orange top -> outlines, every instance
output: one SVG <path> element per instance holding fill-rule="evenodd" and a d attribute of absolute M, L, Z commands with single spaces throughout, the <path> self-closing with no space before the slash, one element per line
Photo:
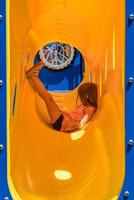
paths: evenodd
<path fill-rule="evenodd" d="M 76 109 L 70 112 L 68 112 L 62 111 L 62 114 L 64 118 L 62 124 L 61 131 L 63 131 L 67 132 L 72 131 L 78 128 L 78 127 L 80 123 L 80 122 L 85 115 L 84 113 L 84 109 L 90 106 L 85 106 L 82 104 L 81 104 L 77 107 L 76 108 Z M 91 112 L 94 113 L 92 109 L 91 108 Z"/>

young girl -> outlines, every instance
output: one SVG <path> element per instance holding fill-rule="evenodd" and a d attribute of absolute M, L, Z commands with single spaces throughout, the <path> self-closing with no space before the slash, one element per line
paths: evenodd
<path fill-rule="evenodd" d="M 76 107 L 76 109 L 70 112 L 61 111 L 57 104 L 55 102 L 51 95 L 46 89 L 38 77 L 39 72 L 40 70 L 44 65 L 45 64 L 41 61 L 40 61 L 30 69 L 26 72 L 27 77 L 32 83 L 39 96 L 43 99 L 46 105 L 48 113 L 50 117 L 51 123 L 54 129 L 65 132 L 70 132 L 77 129 L 81 128 L 92 118 L 95 113 L 97 109 L 97 88 L 96 84 L 90 82 L 84 83 L 78 88 L 78 97 L 80 97 L 81 103 L 80 105 Z"/>

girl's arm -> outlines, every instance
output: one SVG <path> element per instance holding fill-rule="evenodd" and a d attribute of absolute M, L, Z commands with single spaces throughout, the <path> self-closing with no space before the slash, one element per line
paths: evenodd
<path fill-rule="evenodd" d="M 89 120 L 89 115 L 87 113 L 82 119 L 80 122 L 80 128 L 82 128 Z"/>
<path fill-rule="evenodd" d="M 91 120 L 95 113 L 95 108 L 90 106 L 88 107 L 84 110 L 84 112 L 85 116 L 83 117 L 80 123 L 80 127 L 82 128 L 85 124 L 87 124 L 88 121 Z"/>

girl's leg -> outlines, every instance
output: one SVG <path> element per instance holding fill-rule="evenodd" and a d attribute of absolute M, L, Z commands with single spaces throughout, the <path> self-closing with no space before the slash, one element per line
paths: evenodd
<path fill-rule="evenodd" d="M 60 116 L 61 114 L 61 112 L 58 106 L 55 102 L 51 95 L 48 92 L 38 77 L 39 76 L 35 76 L 31 77 L 32 82 L 34 87 L 41 98 L 45 101 L 48 113 L 50 117 L 51 122 L 53 125 Z"/>
<path fill-rule="evenodd" d="M 41 69 L 44 65 L 45 64 L 41 61 L 36 64 L 26 72 L 26 75 L 28 79 L 30 79 L 34 76 L 38 76 L 38 74 Z"/>

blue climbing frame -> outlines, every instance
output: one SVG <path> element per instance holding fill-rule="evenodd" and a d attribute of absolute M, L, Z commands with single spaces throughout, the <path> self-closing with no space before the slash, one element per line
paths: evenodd
<path fill-rule="evenodd" d="M 0 0 L 0 34 L 1 38 L 0 43 L 0 199 L 3 200 L 10 200 L 12 199 L 8 188 L 7 179 L 7 154 L 6 145 L 7 147 L 6 138 L 6 7 L 5 0 Z"/>
<path fill-rule="evenodd" d="M 134 14 L 134 1 L 130 0 L 126 1 L 126 59 L 126 175 L 124 184 L 119 200 L 134 200 L 134 146 L 133 142 L 134 138 L 133 128 L 134 118 L 134 85 L 133 83 L 134 71 L 134 24 L 133 15 L 130 17 L 130 14 Z M 6 135 L 6 9 L 5 0 L 0 0 L 0 34 L 1 38 L 0 43 L 0 200 L 12 200 L 12 198 L 9 191 L 7 180 L 7 153 L 6 146 L 7 148 Z M 128 78 L 133 77 L 130 79 Z"/>
<path fill-rule="evenodd" d="M 134 129 L 133 131 L 134 125 L 134 85 L 133 81 L 134 75 L 134 1 L 132 0 L 127 0 L 126 3 L 126 110 L 125 108 L 126 114 L 126 162 L 126 173 L 124 185 L 120 196 L 119 200 L 134 200 L 134 141 Z"/>

